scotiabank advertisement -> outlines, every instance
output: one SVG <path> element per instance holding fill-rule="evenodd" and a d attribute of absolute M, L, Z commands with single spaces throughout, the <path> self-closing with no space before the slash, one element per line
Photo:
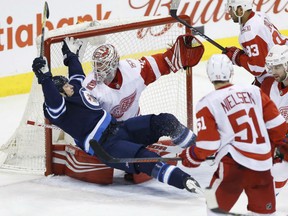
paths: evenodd
<path fill-rule="evenodd" d="M 37 56 L 36 39 L 41 33 L 42 19 L 43 9 L 45 1 L 25 0 L 1 0 L 0 13 L 0 78 L 6 76 L 17 75 L 23 73 L 31 72 L 31 66 L 33 59 Z M 48 30 L 75 24 L 80 20 L 88 21 L 97 20 L 105 20 L 134 17 L 169 15 L 169 12 L 171 0 L 96 0 L 92 1 L 66 0 L 47 0 L 49 7 L 49 17 L 46 24 Z M 229 17 L 225 12 L 225 6 L 226 0 L 181 0 L 177 13 L 178 15 L 185 14 L 191 16 L 192 25 L 196 27 L 202 27 L 205 34 L 214 40 L 230 37 L 237 37 L 239 33 L 239 25 L 232 22 Z M 254 10 L 261 11 L 268 14 L 272 22 L 277 26 L 279 30 L 288 30 L 288 0 L 254 0 Z"/>

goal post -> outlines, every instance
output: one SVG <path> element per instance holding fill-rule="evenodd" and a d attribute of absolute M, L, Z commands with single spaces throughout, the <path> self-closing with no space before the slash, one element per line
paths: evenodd
<path fill-rule="evenodd" d="M 66 37 L 71 37 L 78 38 L 84 41 L 79 58 L 86 74 L 92 71 L 91 57 L 94 49 L 102 43 L 110 43 L 114 45 L 119 53 L 121 59 L 131 58 L 135 59 L 165 51 L 176 39 L 179 35 L 192 32 L 188 28 L 178 22 L 170 16 L 164 17 L 145 17 L 133 19 L 95 21 L 82 23 L 53 30 L 46 33 L 44 45 L 44 52 L 53 75 L 67 75 L 67 68 L 63 63 L 63 58 L 61 50 L 62 40 Z M 0 147 L 0 168 L 9 169 L 22 170 L 26 172 L 32 172 L 45 173 L 45 175 L 53 174 L 53 145 L 59 144 L 67 144 L 75 145 L 73 139 L 59 130 L 56 130 L 51 127 L 41 127 L 38 125 L 45 125 L 50 123 L 44 118 L 43 111 L 43 97 L 41 86 L 37 84 L 37 80 L 34 79 L 27 105 L 26 110 L 19 126 L 12 137 L 7 143 Z M 157 81 L 151 84 L 145 89 L 140 98 L 140 106 L 141 114 L 158 114 L 161 112 L 168 112 L 174 114 L 182 123 L 190 128 L 193 126 L 193 109 L 192 100 L 193 96 L 192 75 L 192 68 L 160 77 Z M 182 14 L 180 18 L 190 23 L 190 17 Z M 38 124 L 33 125 L 27 124 L 27 121 L 33 121 Z"/>

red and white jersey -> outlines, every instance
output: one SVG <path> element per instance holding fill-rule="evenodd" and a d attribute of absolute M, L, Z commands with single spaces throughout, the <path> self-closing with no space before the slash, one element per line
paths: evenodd
<path fill-rule="evenodd" d="M 253 170 L 260 171 L 269 170 L 272 166 L 272 157 L 270 140 L 274 143 L 278 143 L 282 141 L 285 136 L 286 130 L 286 126 L 285 121 L 274 104 L 267 95 L 262 92 L 259 88 L 253 85 L 242 86 L 236 85 L 229 85 L 212 92 L 200 100 L 196 107 L 196 111 L 198 135 L 196 142 L 195 154 L 197 158 L 204 159 L 208 156 L 217 152 L 216 157 L 216 162 L 220 162 L 221 158 L 229 153 L 236 162 Z"/>
<path fill-rule="evenodd" d="M 265 70 L 265 59 L 270 49 L 276 44 L 288 44 L 288 40 L 285 36 L 281 35 L 277 28 L 271 23 L 266 14 L 259 12 L 252 12 L 249 19 L 245 24 L 240 27 L 239 43 L 240 43 L 247 56 L 244 55 L 239 58 L 247 58 L 245 59 L 241 59 L 241 63 L 243 67 L 256 77 L 261 84 L 265 77 L 270 76 Z"/>
<path fill-rule="evenodd" d="M 86 77 L 82 85 L 89 90 L 92 95 L 97 98 L 101 106 L 108 112 L 118 120 L 125 120 L 132 117 L 139 115 L 140 110 L 139 106 L 139 102 L 140 96 L 143 90 L 151 83 L 158 79 L 162 75 L 170 73 L 170 69 L 164 60 L 161 53 L 147 57 L 143 57 L 139 60 L 131 59 L 120 60 L 116 75 L 119 79 L 114 79 L 110 85 L 108 86 L 104 84 L 97 85 L 95 79 L 93 71 Z M 118 80 L 119 81 L 115 83 L 114 80 Z M 112 84 L 114 88 L 110 86 Z"/>
<path fill-rule="evenodd" d="M 276 105 L 281 114 L 285 119 L 287 124 L 288 124 L 288 87 L 282 85 L 282 82 L 277 82 L 273 77 L 269 77 L 262 82 L 261 88 L 270 98 Z M 280 191 L 285 185 L 287 181 L 288 177 L 288 165 L 287 161 L 288 155 L 284 153 L 284 158 L 286 159 L 281 162 L 277 163 L 276 162 L 273 166 L 271 170 L 275 183 L 275 190 L 276 194 L 280 192 Z"/>
<path fill-rule="evenodd" d="M 262 82 L 261 88 L 265 94 L 266 93 L 270 98 L 276 105 L 281 114 L 285 119 L 288 124 L 288 87 L 284 87 L 280 81 L 280 83 L 276 81 L 275 80 L 273 77 L 270 77 L 266 79 Z"/>

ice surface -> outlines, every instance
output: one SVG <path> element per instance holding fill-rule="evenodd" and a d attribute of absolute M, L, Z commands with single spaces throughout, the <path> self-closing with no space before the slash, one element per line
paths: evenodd
<path fill-rule="evenodd" d="M 186 216 L 202 216 L 206 215 L 206 207 L 204 197 L 192 194 L 184 190 L 180 190 L 158 182 L 154 180 L 145 183 L 134 185 L 124 181 L 122 177 L 123 172 L 116 172 L 115 181 L 112 185 L 104 186 L 83 182 L 64 176 L 50 176 L 46 177 L 39 175 L 30 175 L 12 172 L 0 171 L 0 216 L 62 216 L 66 215 L 73 216 L 126 216 L 130 215 L 137 216 L 173 216 L 177 215 Z M 6 142 L 17 127 L 26 105 L 28 94 L 0 98 L 0 145 Z M 194 104 L 206 93 L 213 90 L 213 88 L 206 76 L 205 62 L 199 64 L 194 70 Z M 199 168 L 189 169 L 178 165 L 198 180 L 202 187 L 207 186 L 215 167 L 205 162 Z M 288 187 L 286 186 L 277 198 L 277 216 L 288 216 Z M 236 67 L 233 83 L 251 83 L 253 79 L 247 72 Z M 241 196 L 237 203 L 231 211 L 242 213 L 247 213 L 246 209 L 247 201 L 246 196 Z"/>

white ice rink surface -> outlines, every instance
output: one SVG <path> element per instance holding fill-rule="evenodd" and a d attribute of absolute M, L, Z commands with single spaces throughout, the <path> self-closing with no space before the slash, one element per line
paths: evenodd
<path fill-rule="evenodd" d="M 64 176 L 51 176 L 47 177 L 40 175 L 23 174 L 12 172 L 0 171 L 0 216 L 76 216 L 129 216 L 173 216 L 177 215 L 182 216 L 202 216 L 206 215 L 206 207 L 204 198 L 190 193 L 185 190 L 180 190 L 158 182 L 154 180 L 144 183 L 136 185 L 129 184 L 122 179 L 120 175 L 115 177 L 115 181 L 112 185 L 104 186 L 83 182 Z M 17 127 L 21 119 L 27 100 L 28 94 L 9 97 L 0 98 L 0 145 L 6 142 Z M 213 89 L 206 76 L 205 67 L 205 63 L 200 63 L 194 70 L 194 104 L 205 94 Z M 194 169 L 183 168 L 180 164 L 179 166 L 189 173 L 198 180 L 203 187 L 207 186 L 215 167 L 205 162 L 198 168 Z M 288 187 L 287 185 L 277 197 L 277 216 L 288 216 Z M 233 83 L 251 83 L 252 77 L 246 72 L 236 68 Z M 240 213 L 247 213 L 246 209 L 247 201 L 246 196 L 241 196 L 237 203 L 233 208 L 232 211 Z"/>

